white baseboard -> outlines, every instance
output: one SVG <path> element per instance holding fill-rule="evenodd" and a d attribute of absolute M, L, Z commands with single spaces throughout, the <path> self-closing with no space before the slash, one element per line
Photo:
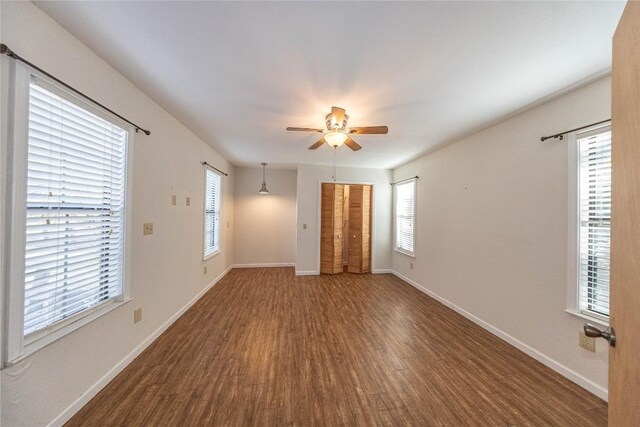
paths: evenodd
<path fill-rule="evenodd" d="M 393 274 L 393 270 L 391 269 L 376 269 L 372 271 L 372 274 L 389 274 L 389 273 Z"/>
<path fill-rule="evenodd" d="M 501 330 L 438 295 L 414 281 L 396 271 L 391 271 L 394 275 L 446 306 L 490 332 L 513 346 L 528 355 L 590 392 L 608 402 L 608 391 L 603 387 L 595 383 L 567 367 Z"/>
<path fill-rule="evenodd" d="M 258 268 L 281 267 L 294 267 L 296 263 L 254 263 L 250 264 L 235 264 L 231 267 L 236 268 Z"/>
<path fill-rule="evenodd" d="M 225 270 L 177 312 L 141 343 L 130 353 L 117 364 L 91 387 L 48 424 L 49 427 L 55 427 L 62 426 L 112 380 L 130 363 L 139 355 L 157 338 L 208 291 L 228 273 L 234 266 L 230 266 Z"/>
<path fill-rule="evenodd" d="M 321 274 L 317 271 L 297 271 L 296 269 L 295 275 L 298 276 L 316 275 L 317 275 Z"/>

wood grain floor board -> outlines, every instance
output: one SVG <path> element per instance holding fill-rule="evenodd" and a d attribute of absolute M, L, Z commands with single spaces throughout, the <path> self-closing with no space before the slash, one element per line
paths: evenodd
<path fill-rule="evenodd" d="M 604 426 L 607 421 L 607 404 L 535 360 L 392 275 L 346 274 L 315 276 L 295 276 L 292 268 L 233 269 L 67 423 L 71 426 L 241 426 L 249 425 L 326 426 Z"/>

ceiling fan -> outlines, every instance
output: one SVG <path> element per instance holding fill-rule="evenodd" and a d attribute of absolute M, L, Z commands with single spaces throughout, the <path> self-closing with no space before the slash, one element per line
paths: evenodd
<path fill-rule="evenodd" d="M 295 127 L 287 127 L 286 130 L 291 131 L 310 132 L 323 133 L 324 135 L 321 139 L 309 147 L 310 150 L 315 150 L 325 143 L 327 143 L 335 149 L 344 144 L 354 151 L 360 150 L 362 147 L 353 140 L 349 135 L 356 134 L 388 134 L 388 126 L 351 127 L 347 127 L 348 117 L 344 109 L 333 106 L 330 114 L 326 115 L 326 130 L 322 129 Z"/>

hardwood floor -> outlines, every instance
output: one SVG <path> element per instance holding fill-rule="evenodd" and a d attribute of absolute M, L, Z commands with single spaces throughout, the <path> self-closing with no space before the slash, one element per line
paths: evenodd
<path fill-rule="evenodd" d="M 332 425 L 452 425 L 492 425 L 579 426 L 606 425 L 608 404 L 392 275 L 373 275 L 295 276 L 292 268 L 234 269 L 69 421 L 68 426 L 147 425 L 151 426 Z"/>

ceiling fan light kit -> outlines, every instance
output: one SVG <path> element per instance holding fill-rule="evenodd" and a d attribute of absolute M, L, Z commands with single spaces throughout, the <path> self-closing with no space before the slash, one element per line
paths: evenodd
<path fill-rule="evenodd" d="M 294 131 L 320 133 L 324 134 L 321 139 L 309 147 L 310 150 L 314 150 L 326 143 L 330 146 L 336 149 L 342 145 L 347 145 L 352 151 L 359 151 L 362 147 L 353 140 L 349 135 L 356 134 L 388 134 L 388 126 L 353 127 L 348 129 L 347 125 L 349 117 L 343 108 L 333 106 L 330 114 L 326 115 L 326 130 L 313 128 L 291 127 L 286 128 L 287 131 Z"/>
<path fill-rule="evenodd" d="M 337 148 L 345 143 L 345 142 L 349 137 L 344 132 L 340 131 L 333 131 L 326 134 L 324 138 L 329 145 L 335 148 Z"/>

